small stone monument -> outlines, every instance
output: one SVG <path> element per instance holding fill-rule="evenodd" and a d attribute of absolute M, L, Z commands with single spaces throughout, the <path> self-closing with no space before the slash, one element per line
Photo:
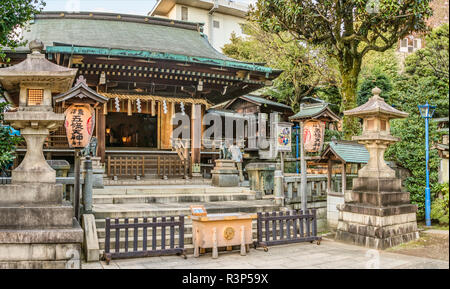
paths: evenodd
<path fill-rule="evenodd" d="M 6 112 L 4 120 L 16 129 L 20 130 L 27 143 L 27 150 L 24 160 L 12 173 L 12 184 L 0 186 L 0 269 L 14 268 L 81 268 L 80 258 L 81 246 L 83 240 L 83 232 L 74 216 L 74 210 L 70 203 L 63 202 L 62 184 L 56 184 L 56 173 L 45 160 L 43 153 L 43 145 L 50 132 L 56 129 L 64 123 L 64 115 L 54 113 L 52 106 L 52 93 L 60 93 L 68 90 L 73 83 L 77 70 L 63 67 L 54 64 L 45 59 L 45 55 L 41 53 L 43 46 L 42 42 L 36 40 L 31 42 L 29 47 L 32 52 L 25 61 L 11 67 L 0 69 L 0 84 L 13 96 L 18 91 L 18 107 L 17 112 Z"/>
<path fill-rule="evenodd" d="M 211 171 L 212 177 L 212 185 L 218 187 L 235 187 L 239 186 L 239 173 L 236 167 L 235 162 L 231 158 L 231 153 L 224 143 L 221 147 L 221 151 L 220 156 L 221 158 L 216 160 L 214 169 Z"/>
<path fill-rule="evenodd" d="M 358 178 L 353 179 L 353 186 L 350 199 L 345 200 L 344 204 L 338 205 L 339 217 L 336 239 L 376 249 L 384 249 L 419 238 L 417 227 L 416 216 L 417 206 L 410 204 L 410 193 L 402 191 L 401 180 L 396 178 L 395 171 L 388 166 L 384 159 L 384 153 L 389 145 L 400 140 L 391 135 L 389 120 L 395 118 L 406 118 L 408 114 L 389 106 L 380 95 L 381 91 L 378 87 L 372 90 L 373 95 L 368 102 L 357 108 L 343 112 L 348 116 L 355 116 L 363 119 L 363 132 L 361 136 L 354 136 L 353 140 L 365 145 L 370 155 L 367 165 L 358 172 Z"/>

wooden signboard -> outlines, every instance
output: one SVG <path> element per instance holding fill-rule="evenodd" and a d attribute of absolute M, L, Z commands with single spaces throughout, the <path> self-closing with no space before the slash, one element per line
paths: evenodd
<path fill-rule="evenodd" d="M 191 214 L 194 216 L 207 216 L 207 212 L 203 205 L 192 205 L 190 206 Z"/>
<path fill-rule="evenodd" d="M 92 136 L 95 125 L 95 112 L 93 108 L 88 104 L 73 104 L 64 112 L 65 116 L 65 123 L 66 133 L 68 140 L 70 148 L 85 148 L 89 143 Z"/>

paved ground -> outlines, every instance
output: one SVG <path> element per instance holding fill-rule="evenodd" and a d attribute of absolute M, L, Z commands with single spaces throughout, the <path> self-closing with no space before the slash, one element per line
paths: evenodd
<path fill-rule="evenodd" d="M 449 269 L 449 262 L 433 259 L 398 254 L 382 251 L 369 250 L 361 247 L 345 244 L 329 240 L 323 240 L 320 246 L 315 244 L 305 243 L 270 247 L 269 251 L 265 252 L 261 249 L 251 249 L 247 256 L 240 256 L 238 252 L 219 252 L 219 259 L 212 259 L 210 254 L 201 255 L 198 259 L 189 254 L 187 261 L 177 256 L 157 257 L 123 260 L 113 260 L 108 266 L 103 262 L 82 264 L 82 269 L 308 269 L 320 269 L 324 268 L 335 269 L 354 269 L 377 268 L 386 269 L 397 268 L 426 269 L 430 268 Z"/>

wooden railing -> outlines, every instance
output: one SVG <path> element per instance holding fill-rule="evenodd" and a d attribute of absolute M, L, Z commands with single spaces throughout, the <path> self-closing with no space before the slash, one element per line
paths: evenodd
<path fill-rule="evenodd" d="M 174 216 L 170 217 L 160 217 L 162 218 L 153 217 L 151 221 L 147 218 L 140 219 L 138 218 L 113 219 L 113 224 L 108 217 L 105 224 L 105 249 L 103 257 L 108 265 L 111 259 L 157 256 L 176 254 L 185 256 L 184 241 L 184 216 L 180 215 L 176 221 Z M 176 241 L 175 231 L 178 231 L 178 246 L 175 245 Z M 123 244 L 121 244 L 121 232 L 124 232 Z M 114 238 L 110 237 L 114 229 Z M 132 232 L 132 237 L 130 238 L 129 230 Z M 129 248 L 129 243 L 132 243 L 132 248 Z M 148 239 L 152 241 L 148 245 Z M 168 228 L 168 237 L 166 234 Z M 141 232 L 142 238 L 139 237 Z"/>
<path fill-rule="evenodd" d="M 177 177 L 184 177 L 189 174 L 189 166 L 187 160 L 182 160 L 176 155 L 110 155 L 107 157 L 106 170 L 108 177 L 142 177 L 148 175 L 155 175 L 162 178 Z"/>
<path fill-rule="evenodd" d="M 317 241 L 317 244 L 320 244 L 321 237 L 318 236 L 317 231 L 317 223 L 316 210 L 312 209 L 305 212 L 298 210 L 287 212 L 258 213 L 257 224 L 257 246 L 263 246 L 267 252 L 267 246 L 288 244 L 292 243 Z"/>

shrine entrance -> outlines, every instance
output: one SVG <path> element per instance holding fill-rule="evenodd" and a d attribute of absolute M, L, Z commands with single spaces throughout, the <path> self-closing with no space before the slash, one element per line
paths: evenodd
<path fill-rule="evenodd" d="M 108 114 L 106 117 L 106 147 L 133 147 L 152 148 L 157 149 L 157 134 L 158 122 L 157 117 L 152 117 L 150 114 L 134 113 L 131 117 L 124 113 L 113 112 Z"/>

